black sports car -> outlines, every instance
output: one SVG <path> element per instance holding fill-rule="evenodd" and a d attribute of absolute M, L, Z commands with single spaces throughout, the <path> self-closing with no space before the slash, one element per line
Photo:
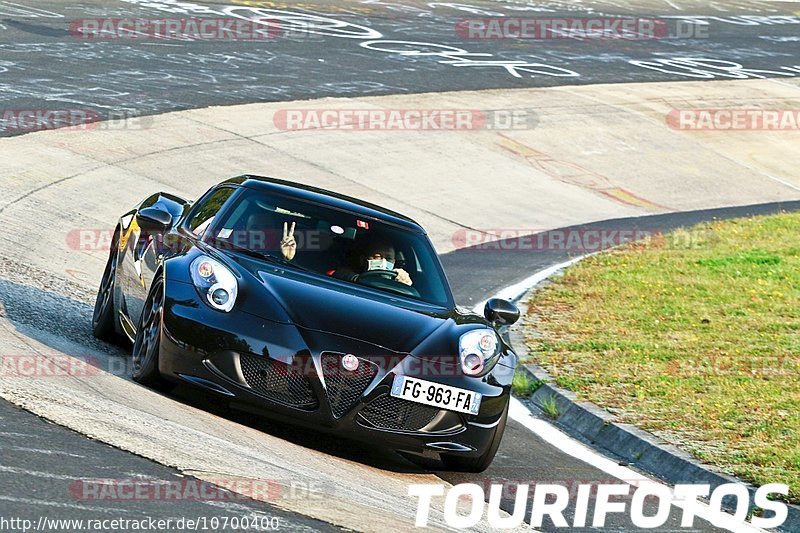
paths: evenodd
<path fill-rule="evenodd" d="M 499 331 L 520 317 L 516 306 L 504 300 L 488 300 L 483 317 L 457 307 L 437 256 L 423 229 L 409 218 L 368 203 L 320 189 L 269 178 L 243 176 L 222 182 L 193 203 L 163 192 L 153 195 L 119 219 L 93 314 L 93 334 L 105 340 L 126 339 L 133 343 L 133 379 L 153 387 L 184 381 L 226 399 L 232 407 L 375 443 L 413 455 L 439 457 L 450 470 L 483 471 L 492 461 L 504 431 L 516 358 Z"/>

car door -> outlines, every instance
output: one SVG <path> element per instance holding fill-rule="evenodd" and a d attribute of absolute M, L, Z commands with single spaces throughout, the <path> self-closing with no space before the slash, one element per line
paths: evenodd
<path fill-rule="evenodd" d="M 143 242 L 146 238 L 139 227 L 134 213 L 132 218 L 124 228 L 122 237 L 124 243 L 117 273 L 117 284 L 121 287 L 123 317 L 129 317 L 131 324 L 126 324 L 123 318 L 123 326 L 127 333 L 132 334 L 142 310 L 144 295 L 146 295 L 145 280 L 142 274 L 141 253 Z M 160 195 L 155 194 L 148 198 L 139 206 L 139 210 L 154 206 Z"/>

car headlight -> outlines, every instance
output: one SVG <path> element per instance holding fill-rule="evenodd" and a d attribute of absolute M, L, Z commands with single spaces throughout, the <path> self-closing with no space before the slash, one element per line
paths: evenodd
<path fill-rule="evenodd" d="M 229 312 L 233 309 L 238 293 L 238 283 L 232 272 L 219 262 L 207 256 L 200 256 L 193 261 L 190 267 L 191 275 L 194 284 L 200 294 L 211 307 L 220 311 Z"/>
<path fill-rule="evenodd" d="M 465 374 L 472 376 L 479 376 L 490 370 L 497 360 L 500 353 L 501 346 L 498 337 L 494 330 L 486 328 L 469 331 L 462 335 L 459 340 L 459 357 L 462 369 Z"/>

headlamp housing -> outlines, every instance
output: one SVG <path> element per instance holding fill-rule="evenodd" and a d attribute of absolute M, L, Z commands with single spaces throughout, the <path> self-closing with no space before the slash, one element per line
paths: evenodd
<path fill-rule="evenodd" d="M 488 328 L 483 328 L 470 331 L 462 335 L 459 340 L 459 359 L 462 370 L 466 375 L 477 377 L 484 375 L 491 370 L 499 358 L 501 350 L 501 343 L 495 331 Z"/>
<path fill-rule="evenodd" d="M 238 294 L 238 283 L 232 272 L 220 262 L 205 255 L 201 255 L 194 260 L 190 267 L 191 278 L 200 295 L 208 305 L 221 312 L 230 312 L 234 307 Z"/>

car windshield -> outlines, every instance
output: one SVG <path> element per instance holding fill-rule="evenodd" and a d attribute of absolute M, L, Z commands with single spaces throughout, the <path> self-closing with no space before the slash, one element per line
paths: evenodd
<path fill-rule="evenodd" d="M 319 275 L 344 281 L 395 295 L 401 295 L 438 305 L 446 305 L 450 301 L 448 288 L 436 255 L 427 237 L 400 227 L 337 209 L 284 196 L 251 189 L 242 189 L 203 237 L 218 247 L 243 252 Z"/>

